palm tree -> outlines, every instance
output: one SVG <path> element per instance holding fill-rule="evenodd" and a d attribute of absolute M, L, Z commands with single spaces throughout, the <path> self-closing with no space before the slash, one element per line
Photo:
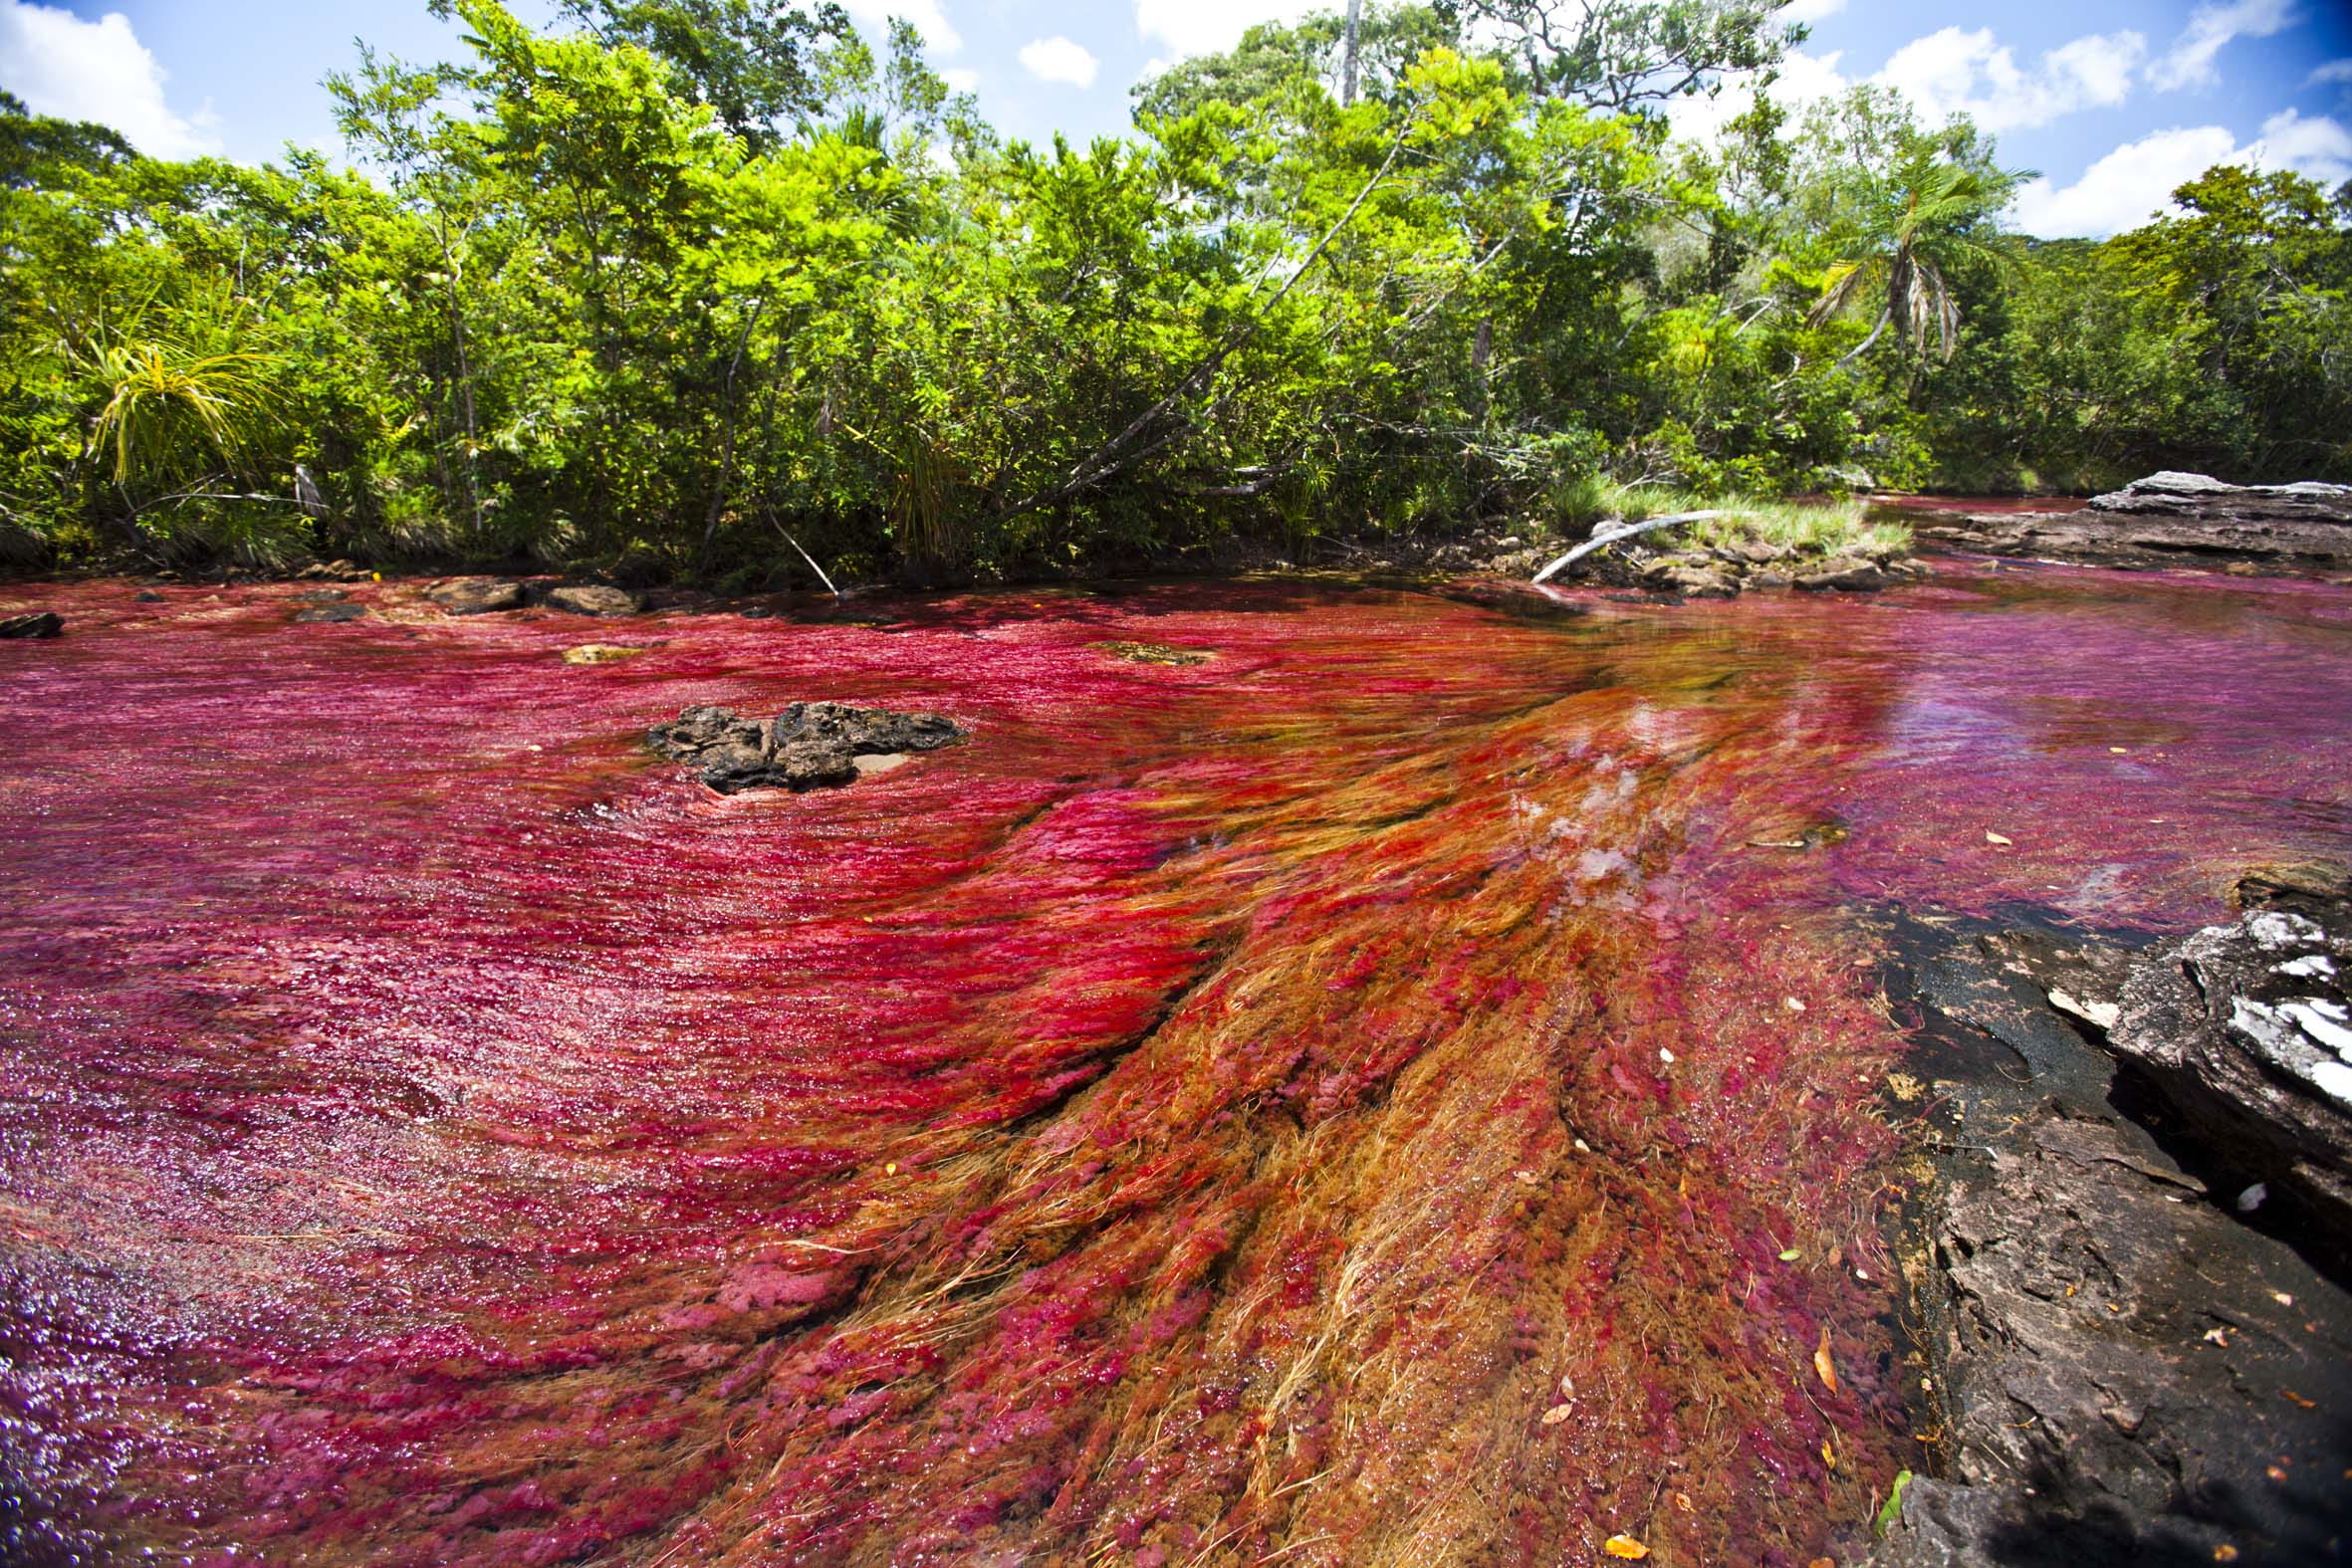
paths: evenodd
<path fill-rule="evenodd" d="M 1986 220 L 2002 204 L 2020 175 L 1969 166 L 1918 147 L 1904 156 L 1862 234 L 1862 253 L 1831 268 L 1822 295 L 1808 314 L 1807 325 L 1818 328 L 1859 299 L 1878 294 L 1882 308 L 1869 335 L 1838 361 L 1842 367 L 1860 357 L 1892 327 L 1898 341 L 1925 354 L 1932 335 L 1947 363 L 1957 349 L 1961 313 L 1946 274 L 1956 260 L 1983 258 L 2007 263 L 2008 250 L 1986 229 Z"/>

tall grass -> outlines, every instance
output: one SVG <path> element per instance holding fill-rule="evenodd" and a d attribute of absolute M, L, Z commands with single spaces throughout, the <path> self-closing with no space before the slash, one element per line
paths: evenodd
<path fill-rule="evenodd" d="M 1863 503 L 1853 500 L 1794 501 L 1737 496 L 1711 496 L 1654 486 L 1623 486 L 1595 478 L 1564 487 L 1557 494 L 1562 532 L 1584 536 L 1604 525 L 1633 524 L 1675 513 L 1717 511 L 1728 515 L 1650 536 L 1653 545 L 1727 546 L 1748 541 L 1763 541 L 1802 555 L 1899 554 L 1909 550 L 1913 535 L 1904 524 L 1867 522 Z"/>

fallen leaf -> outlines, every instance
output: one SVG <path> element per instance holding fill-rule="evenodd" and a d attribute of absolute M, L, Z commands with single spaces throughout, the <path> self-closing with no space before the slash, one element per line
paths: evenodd
<path fill-rule="evenodd" d="M 2318 1408 L 2316 1402 L 2305 1398 L 2292 1390 L 2282 1388 L 2280 1392 L 2283 1397 L 2300 1408 L 2306 1410 L 2314 1410 Z"/>
<path fill-rule="evenodd" d="M 1610 1536 L 1603 1544 L 1604 1552 L 1613 1557 L 1626 1560 L 1639 1560 L 1649 1556 L 1649 1548 L 1639 1540 L 1624 1534 Z"/>
<path fill-rule="evenodd" d="M 1794 1247 L 1790 1247 L 1778 1253 L 1778 1260 L 1785 1262 L 1798 1261 L 1801 1257 L 1801 1249 Z"/>
<path fill-rule="evenodd" d="M 1838 1393 L 1838 1382 L 1830 1347 L 1830 1335 L 1827 1325 L 1823 1325 L 1813 1359 L 1814 1368 L 1823 1385 L 1833 1394 Z"/>
<path fill-rule="evenodd" d="M 1834 1560 L 1826 1556 L 1813 1559 L 1806 1568 L 1837 1568 Z"/>
<path fill-rule="evenodd" d="M 1792 997 L 1785 999 L 1784 1006 L 1789 1011 L 1801 1013 L 1806 1009 L 1805 1005 L 1801 1000 Z"/>
<path fill-rule="evenodd" d="M 1695 1504 L 1687 1493 L 1678 1491 L 1672 1494 L 1672 1500 L 1675 1507 L 1686 1514 L 1695 1513 Z"/>
<path fill-rule="evenodd" d="M 2214 1548 L 2213 1557 L 2216 1562 L 2228 1563 L 2236 1561 L 2239 1555 L 2238 1549 L 2232 1544 L 2224 1543 Z"/>
<path fill-rule="evenodd" d="M 1832 1471 L 1836 1470 L 1838 1462 L 1835 1451 L 1831 1443 L 1824 1441 L 1820 1449 L 1820 1453 L 1826 1467 Z"/>
<path fill-rule="evenodd" d="M 1541 1419 L 1541 1424 L 1546 1427 L 1556 1426 L 1570 1418 L 1573 1412 L 1573 1403 L 1555 1406 L 1545 1412 Z"/>
<path fill-rule="evenodd" d="M 2013 840 L 1999 833 L 1988 830 L 1985 835 L 1987 842 L 1999 846 L 2009 846 L 2013 844 Z"/>

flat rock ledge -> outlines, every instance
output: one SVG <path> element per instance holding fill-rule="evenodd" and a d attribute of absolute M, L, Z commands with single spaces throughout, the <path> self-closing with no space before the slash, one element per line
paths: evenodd
<path fill-rule="evenodd" d="M 868 774 L 887 771 L 913 756 L 961 743 L 970 733 L 948 718 L 933 714 L 910 714 L 820 702 L 790 705 L 771 721 L 748 720 L 729 707 L 687 707 L 676 721 L 649 729 L 646 743 L 659 756 L 695 767 L 702 784 L 723 794 L 780 787 L 798 792 L 845 785 Z"/>
<path fill-rule="evenodd" d="M 2240 571 L 2323 572 L 2352 568 L 2352 486 L 2312 482 L 2275 486 L 2234 486 L 2201 475 L 2167 470 L 2090 501 L 2082 510 L 2070 513 L 1933 514 L 1914 520 L 1916 533 L 1949 545 L 1990 554 L 2141 567 L 2210 563 Z"/>
<path fill-rule="evenodd" d="M 2352 1399 L 2352 1239 L 2343 1209 L 2352 1129 L 2341 1066 L 2352 1066 L 2352 1037 L 2340 1032 L 2352 919 L 2341 867 L 2251 874 L 2238 884 L 2240 919 L 2140 948 L 2063 929 L 1896 916 L 1889 996 L 1916 1018 L 1911 1091 L 1930 1107 L 1923 1161 L 1936 1175 L 1917 1196 L 1903 1246 L 1923 1448 L 1918 1472 L 1863 1562 L 1874 1568 L 1995 1568 L 2342 1562 L 2352 1550 L 2352 1497 L 2344 1424 Z"/>
<path fill-rule="evenodd" d="M 1723 545 L 1673 547 L 1636 540 L 1591 555 L 1574 563 L 1559 581 L 1631 588 L 1670 598 L 1727 598 L 1756 590 L 1873 591 L 1926 577 L 1929 571 L 1898 549 L 1860 545 L 1835 555 L 1802 552 L 1766 540 L 1749 539 Z"/>

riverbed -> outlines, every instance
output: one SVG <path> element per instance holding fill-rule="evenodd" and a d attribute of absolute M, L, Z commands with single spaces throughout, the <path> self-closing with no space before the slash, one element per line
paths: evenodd
<path fill-rule="evenodd" d="M 1903 1020 L 1883 996 L 1864 906 L 2170 932 L 2212 920 L 2243 868 L 2352 850 L 2352 588 L 2329 583 L 1944 561 L 1931 581 L 1873 596 L 1762 594 L 1678 605 L 1481 582 L 1423 591 L 1263 580 L 861 600 L 752 619 L 719 607 L 600 622 L 551 613 L 445 618 L 402 583 L 353 588 L 360 620 L 302 624 L 296 586 L 19 585 L 0 595 L 64 613 L 64 639 L 0 647 L 0 1450 L 22 1560 L 333 1563 L 1555 1563 L 1637 1541 L 1657 1564 L 1806 1564 L 1851 1536 L 1919 1451 L 1883 1218 L 1904 1194 Z M 711 701 L 761 715 L 817 698 L 948 714 L 971 740 L 835 791 L 718 797 L 642 749 L 645 727 Z M 588 641 L 642 650 L 601 664 L 564 661 Z"/>

